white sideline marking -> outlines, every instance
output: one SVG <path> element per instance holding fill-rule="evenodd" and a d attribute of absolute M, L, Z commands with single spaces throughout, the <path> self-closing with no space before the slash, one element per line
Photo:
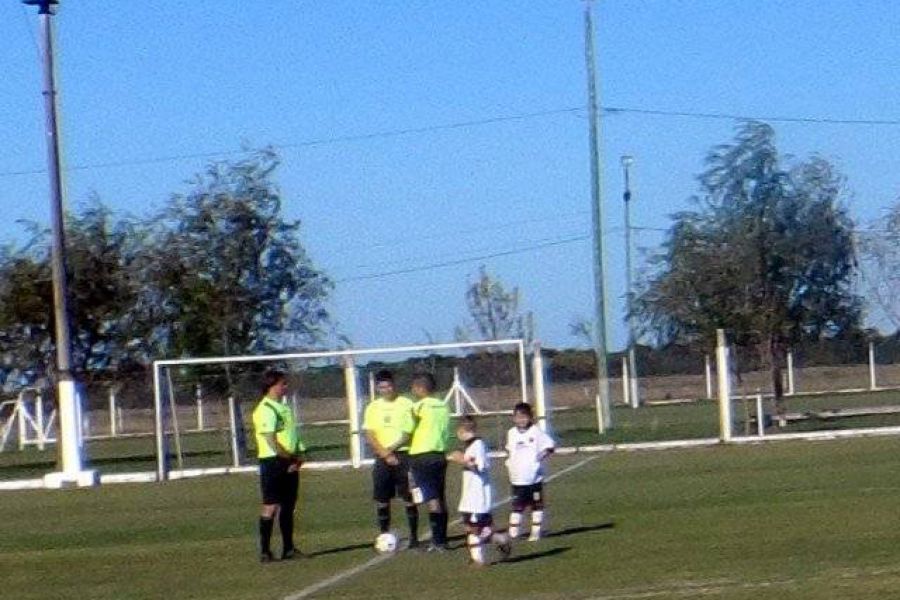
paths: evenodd
<path fill-rule="evenodd" d="M 378 555 L 361 564 L 341 572 L 285 597 L 284 600 L 300 600 L 352 577 L 398 555 L 395 553 Z M 548 482 L 579 468 L 599 457 L 598 454 L 584 459 L 548 476 L 545 480 Z M 508 496 L 502 500 L 494 503 L 492 509 L 497 508 L 513 500 Z M 423 542 L 430 538 L 430 533 L 422 538 Z M 459 523 L 458 519 L 453 523 Z"/>

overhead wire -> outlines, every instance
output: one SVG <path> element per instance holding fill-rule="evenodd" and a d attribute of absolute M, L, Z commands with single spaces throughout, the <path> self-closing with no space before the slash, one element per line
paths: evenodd
<path fill-rule="evenodd" d="M 373 132 L 318 138 L 294 142 L 276 143 L 268 146 L 277 149 L 295 149 L 373 140 L 483 126 L 507 122 L 520 121 L 559 115 L 580 113 L 586 110 L 584 106 L 579 106 L 491 117 L 426 126 L 399 128 Z M 724 112 L 710 112 L 651 109 L 635 107 L 608 106 L 601 109 L 605 115 L 631 114 L 636 115 L 690 118 L 712 120 L 752 120 L 789 123 L 858 126 L 900 126 L 900 119 L 846 119 L 827 117 L 752 115 Z M 206 159 L 254 153 L 260 148 L 245 148 L 238 150 L 223 150 L 194 152 L 133 159 L 79 164 L 68 166 L 67 171 L 76 171 L 146 165 L 192 159 Z M 0 171 L 0 177 L 8 177 L 45 174 L 45 168 Z"/>

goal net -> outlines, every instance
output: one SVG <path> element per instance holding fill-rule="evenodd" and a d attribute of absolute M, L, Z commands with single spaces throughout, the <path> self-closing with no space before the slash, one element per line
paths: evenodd
<path fill-rule="evenodd" d="M 447 402 L 454 414 L 478 413 L 483 434 L 495 448 L 500 446 L 501 433 L 509 427 L 509 413 L 516 402 L 536 403 L 536 410 L 543 420 L 547 408 L 542 376 L 535 386 L 534 363 L 521 339 L 495 341 L 439 344 L 335 351 L 155 361 L 153 369 L 157 479 L 255 469 L 255 450 L 250 413 L 261 396 L 260 381 L 265 370 L 279 368 L 288 374 L 288 393 L 282 401 L 291 406 L 307 449 L 310 467 L 344 464 L 358 466 L 370 458 L 361 427 L 365 407 L 374 397 L 374 374 L 381 369 L 392 370 L 400 393 L 408 393 L 410 380 L 415 373 L 426 372 L 433 374 L 438 386 L 436 394 Z"/>

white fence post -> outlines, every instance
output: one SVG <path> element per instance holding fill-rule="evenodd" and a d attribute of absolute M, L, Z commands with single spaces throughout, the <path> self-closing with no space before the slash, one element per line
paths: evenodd
<path fill-rule="evenodd" d="M 729 364 L 729 351 L 724 329 L 717 329 L 717 346 L 716 350 L 717 360 L 717 371 L 719 406 L 720 434 L 720 441 L 727 442 L 732 439 L 731 386 Z"/>
<path fill-rule="evenodd" d="M 756 398 L 757 433 L 759 437 L 763 437 L 765 432 L 764 421 L 763 396 L 758 390 Z"/>
<path fill-rule="evenodd" d="M 533 389 L 535 404 L 535 409 L 538 426 L 544 431 L 549 432 L 551 425 L 548 421 L 548 399 L 546 394 L 543 359 L 539 342 L 533 343 L 532 370 Z"/>
<path fill-rule="evenodd" d="M 17 426 L 18 448 L 21 452 L 25 448 L 28 440 L 28 413 L 24 398 L 26 393 L 24 391 L 19 394 L 17 406 Z"/>
<path fill-rule="evenodd" d="M 350 450 L 351 464 L 355 469 L 361 466 L 362 451 L 361 444 L 359 394 L 358 388 L 357 371 L 353 358 L 347 355 L 344 362 L 344 376 L 346 392 L 349 423 L 350 443 Z"/>
<path fill-rule="evenodd" d="M 42 451 L 45 450 L 45 443 L 46 439 L 45 432 L 45 424 L 43 402 L 43 398 L 39 392 L 35 397 L 34 403 L 35 407 L 34 413 L 35 417 L 35 426 L 37 438 L 37 448 Z"/>
<path fill-rule="evenodd" d="M 712 400 L 714 396 L 713 395 L 712 370 L 711 366 L 711 362 L 709 354 L 704 355 L 705 369 L 706 397 L 706 399 Z"/>
<path fill-rule="evenodd" d="M 202 431 L 205 429 L 204 408 L 202 385 L 197 384 L 195 393 L 196 405 L 196 414 L 197 424 L 196 426 L 198 431 Z"/>
<path fill-rule="evenodd" d="M 875 367 L 875 355 L 874 342 L 869 342 L 869 350 L 868 354 L 869 358 L 869 374 L 870 384 L 869 386 L 870 390 L 876 390 L 877 388 L 876 372 Z"/>
<path fill-rule="evenodd" d="M 240 457 L 238 433 L 237 411 L 235 404 L 236 401 L 233 395 L 228 396 L 229 417 L 232 457 L 232 463 L 234 467 L 240 467 Z"/>
<path fill-rule="evenodd" d="M 110 387 L 108 403 L 109 417 L 109 433 L 110 437 L 115 437 L 118 435 L 117 420 L 117 402 L 115 390 Z"/>
<path fill-rule="evenodd" d="M 787 370 L 788 386 L 787 395 L 795 395 L 795 390 L 794 367 L 793 354 L 791 350 L 787 354 Z"/>

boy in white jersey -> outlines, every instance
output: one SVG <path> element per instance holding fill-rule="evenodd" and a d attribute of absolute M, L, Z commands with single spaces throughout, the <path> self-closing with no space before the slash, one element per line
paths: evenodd
<path fill-rule="evenodd" d="M 531 407 L 528 403 L 519 403 L 514 407 L 513 416 L 514 426 L 508 431 L 506 446 L 508 457 L 506 463 L 512 488 L 512 501 L 508 532 L 511 539 L 517 539 L 525 509 L 531 508 L 531 529 L 528 541 L 536 541 L 540 539 L 544 513 L 544 503 L 543 486 L 544 475 L 543 460 L 554 451 L 555 442 L 534 423 Z"/>
<path fill-rule="evenodd" d="M 470 416 L 463 416 L 460 420 L 456 433 L 459 440 L 465 444 L 465 450 L 452 452 L 447 459 L 463 465 L 461 494 L 458 508 L 467 530 L 467 543 L 472 563 L 477 566 L 487 565 L 483 547 L 489 542 L 496 544 L 498 550 L 503 557 L 509 556 L 510 550 L 509 539 L 505 534 L 494 532 L 491 512 L 492 504 L 492 491 L 490 479 L 490 462 L 485 443 L 477 434 L 477 427 L 474 418 Z"/>

